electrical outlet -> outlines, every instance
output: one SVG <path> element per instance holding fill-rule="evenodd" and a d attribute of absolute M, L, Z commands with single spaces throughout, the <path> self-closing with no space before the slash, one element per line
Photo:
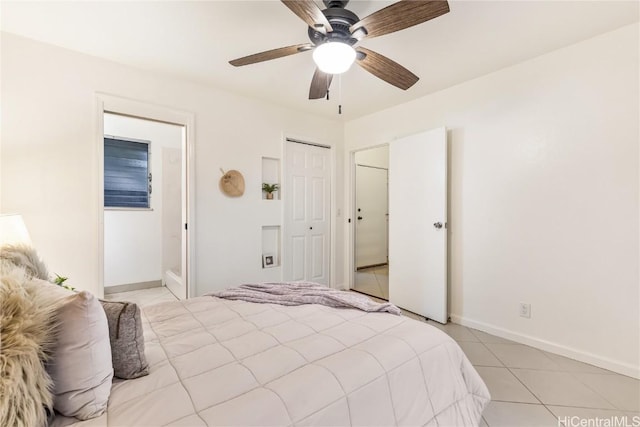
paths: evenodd
<path fill-rule="evenodd" d="M 519 308 L 519 315 L 522 317 L 527 318 L 531 318 L 531 305 L 527 303 L 520 303 Z"/>

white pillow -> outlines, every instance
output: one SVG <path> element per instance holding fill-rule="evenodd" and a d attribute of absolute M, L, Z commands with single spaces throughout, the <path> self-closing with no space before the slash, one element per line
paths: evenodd
<path fill-rule="evenodd" d="M 58 325 L 56 339 L 47 369 L 54 383 L 54 409 L 65 416 L 74 417 L 85 420 L 99 416 L 106 410 L 111 388 L 113 373 L 107 319 L 100 303 L 92 294 L 84 291 L 63 296 L 60 286 L 44 284 L 51 287 L 52 298 L 61 297 L 55 316 Z"/>

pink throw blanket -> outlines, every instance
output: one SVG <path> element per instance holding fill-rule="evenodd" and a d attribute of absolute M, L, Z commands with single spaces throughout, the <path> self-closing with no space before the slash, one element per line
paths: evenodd
<path fill-rule="evenodd" d="M 368 312 L 387 312 L 397 315 L 401 315 L 400 309 L 391 303 L 377 303 L 363 295 L 352 292 L 336 290 L 320 284 L 309 282 L 280 282 L 278 283 L 267 283 L 243 284 L 237 287 L 207 294 L 206 295 L 233 300 L 240 300 L 257 303 L 270 303 L 289 306 L 307 304 L 319 304 L 336 308 L 353 308 Z"/>

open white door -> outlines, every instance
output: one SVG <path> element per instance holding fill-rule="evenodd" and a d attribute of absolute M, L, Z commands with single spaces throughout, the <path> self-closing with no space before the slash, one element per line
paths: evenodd
<path fill-rule="evenodd" d="M 392 141 L 389 147 L 389 301 L 400 307 L 441 323 L 447 322 L 447 156 L 446 129 L 441 128 Z"/>

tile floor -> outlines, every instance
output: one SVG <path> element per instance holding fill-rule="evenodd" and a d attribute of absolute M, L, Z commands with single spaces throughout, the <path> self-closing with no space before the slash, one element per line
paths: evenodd
<path fill-rule="evenodd" d="M 105 294 L 105 300 L 120 301 L 129 301 L 135 303 L 139 306 L 142 307 L 168 301 L 175 301 L 177 300 L 173 294 L 165 286 L 140 290 L 109 294 Z"/>
<path fill-rule="evenodd" d="M 430 321 L 426 323 L 443 330 L 458 343 L 485 382 L 492 396 L 492 400 L 484 412 L 481 425 L 493 427 L 548 426 L 608 426 L 635 427 L 640 426 L 640 381 L 593 366 L 517 343 L 476 330 L 452 323 L 445 325 Z M 107 295 L 106 299 L 134 301 L 142 307 L 160 302 L 176 300 L 174 296 L 164 287 Z M 406 312 L 407 316 L 423 321 L 422 317 Z"/>
<path fill-rule="evenodd" d="M 476 330 L 452 323 L 445 325 L 430 321 L 428 323 L 442 330 L 456 340 L 487 385 L 493 398 L 483 415 L 484 425 L 493 426 L 554 426 L 605 425 L 640 426 L 640 381 L 590 365 L 507 340 Z"/>
<path fill-rule="evenodd" d="M 389 296 L 388 288 L 388 265 L 383 266 L 379 266 L 358 270 L 355 277 L 353 289 L 359 292 L 379 298 L 388 300 Z"/>

